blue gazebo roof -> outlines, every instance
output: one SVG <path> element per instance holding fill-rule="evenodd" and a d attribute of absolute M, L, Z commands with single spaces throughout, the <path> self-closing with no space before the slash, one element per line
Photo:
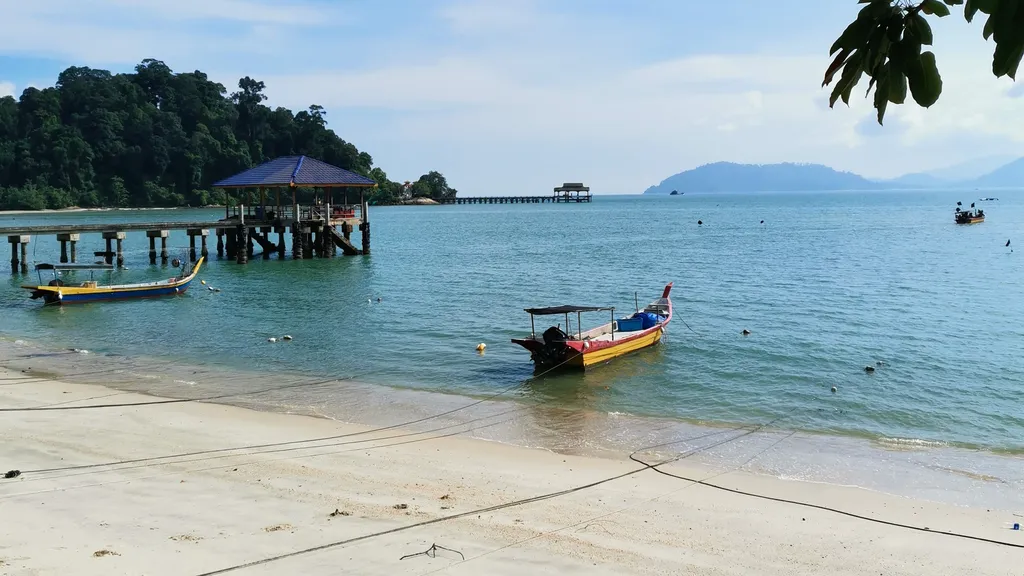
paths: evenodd
<path fill-rule="evenodd" d="M 270 187 L 371 187 L 377 185 L 373 180 L 352 172 L 303 155 L 277 158 L 215 183 L 213 187 L 222 188 Z"/>

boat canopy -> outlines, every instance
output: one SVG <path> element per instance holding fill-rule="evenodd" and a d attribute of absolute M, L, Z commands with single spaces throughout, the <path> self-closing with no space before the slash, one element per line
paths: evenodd
<path fill-rule="evenodd" d="M 571 313 L 607 311 L 614 311 L 614 307 L 599 307 L 577 306 L 564 305 L 560 306 L 543 308 L 533 308 L 525 309 L 526 312 L 532 315 L 559 315 Z"/>
<path fill-rule="evenodd" d="M 65 270 L 69 271 L 74 270 L 114 270 L 114 264 L 59 264 L 41 263 L 36 265 L 35 270 Z"/>

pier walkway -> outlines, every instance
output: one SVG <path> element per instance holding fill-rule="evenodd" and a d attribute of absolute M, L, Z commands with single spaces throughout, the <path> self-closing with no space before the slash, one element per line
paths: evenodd
<path fill-rule="evenodd" d="M 588 203 L 592 201 L 592 196 L 589 188 L 580 183 L 564 183 L 563 185 L 554 189 L 554 193 L 550 195 L 518 196 L 490 196 L 468 197 L 456 197 L 439 200 L 440 204 L 503 204 L 526 203 Z"/>

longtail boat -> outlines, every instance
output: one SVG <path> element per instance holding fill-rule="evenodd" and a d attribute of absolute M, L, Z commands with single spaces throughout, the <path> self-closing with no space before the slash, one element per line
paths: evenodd
<path fill-rule="evenodd" d="M 666 326 L 672 319 L 672 303 L 670 298 L 671 282 L 664 289 L 662 296 L 627 318 L 615 319 L 615 307 L 563 306 L 524 309 L 531 316 L 531 336 L 524 338 L 511 340 L 529 351 L 537 369 L 550 370 L 557 368 L 586 368 L 656 344 L 661 340 Z M 611 322 L 585 331 L 581 329 L 582 313 L 603 312 L 611 313 Z M 546 329 L 538 338 L 534 321 L 536 316 L 565 316 L 565 330 L 560 324 Z M 570 326 L 571 314 L 576 314 L 576 332 L 572 333 Z"/>
<path fill-rule="evenodd" d="M 183 294 L 198 273 L 204 260 L 201 256 L 189 272 L 183 264 L 181 275 L 157 282 L 100 286 L 94 279 L 76 284 L 67 284 L 60 277 L 62 272 L 88 270 L 92 275 L 96 271 L 111 271 L 114 267 L 110 264 L 37 264 L 36 269 L 40 279 L 38 285 L 23 285 L 22 288 L 30 291 L 32 300 L 42 298 L 45 305 L 57 305 L 97 301 L 145 298 Z M 54 279 L 43 285 L 42 276 L 44 270 L 53 271 Z"/>
<path fill-rule="evenodd" d="M 980 223 L 985 221 L 985 215 L 983 210 L 974 208 L 976 204 L 972 203 L 969 210 L 961 210 L 962 203 L 958 202 L 954 215 L 954 219 L 957 224 L 973 224 Z"/>

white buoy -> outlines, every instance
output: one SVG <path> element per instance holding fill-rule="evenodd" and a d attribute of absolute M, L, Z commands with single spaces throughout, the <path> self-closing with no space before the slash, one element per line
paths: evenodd
<path fill-rule="evenodd" d="M 837 393 L 837 389 L 838 390 L 836 386 L 832 386 L 831 388 L 831 392 L 833 393 Z"/>
<path fill-rule="evenodd" d="M 367 302 L 370 303 L 372 303 L 372 298 L 368 298 Z"/>
<path fill-rule="evenodd" d="M 210 291 L 214 291 L 214 288 L 212 286 L 208 286 L 208 290 Z"/>
<path fill-rule="evenodd" d="M 204 285 L 206 285 L 206 281 L 205 280 L 201 280 L 201 284 Z"/>
<path fill-rule="evenodd" d="M 221 292 L 221 289 L 217 288 L 214 288 L 214 292 L 219 292 L 217 293 Z"/>
<path fill-rule="evenodd" d="M 283 337 L 282 335 L 282 340 L 289 341 L 293 339 L 294 338 L 290 335 L 284 335 Z"/>
<path fill-rule="evenodd" d="M 269 337 L 271 338 L 268 338 L 268 342 L 272 343 L 276 343 L 277 341 L 277 339 L 273 337 Z"/>

